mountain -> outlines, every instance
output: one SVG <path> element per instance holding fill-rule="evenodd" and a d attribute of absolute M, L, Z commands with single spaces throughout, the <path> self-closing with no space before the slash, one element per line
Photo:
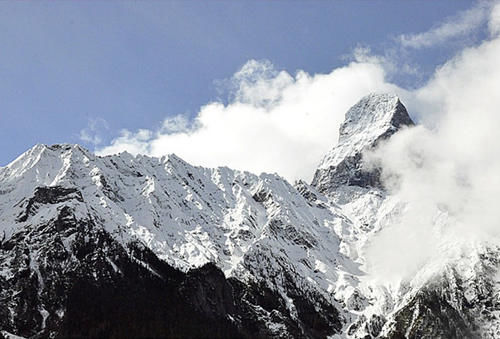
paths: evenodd
<path fill-rule="evenodd" d="M 400 130 L 414 125 L 405 108 L 396 95 L 370 94 L 350 109 L 340 129 L 339 142 L 323 159 L 310 185 L 302 181 L 292 185 L 277 174 L 256 175 L 223 167 L 211 169 L 191 165 L 174 155 L 160 158 L 122 154 L 99 157 L 77 145 L 37 145 L 0 170 L 0 334 L 7 338 L 127 337 L 252 338 L 418 338 L 495 337 L 499 335 L 498 249 L 474 244 L 455 261 L 432 262 L 424 266 L 412 277 L 394 284 L 383 284 L 366 279 L 366 246 L 380 230 L 405 213 L 405 205 L 384 189 L 379 169 L 366 167 L 362 155 Z"/>

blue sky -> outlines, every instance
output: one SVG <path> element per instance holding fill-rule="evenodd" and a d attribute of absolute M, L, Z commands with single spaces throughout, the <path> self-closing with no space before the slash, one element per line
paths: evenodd
<path fill-rule="evenodd" d="M 223 86 L 249 60 L 268 60 L 277 72 L 284 69 L 293 76 L 299 69 L 311 74 L 327 73 L 348 63 L 357 47 L 369 47 L 372 55 L 387 55 L 387 50 L 407 61 L 416 72 L 394 72 L 389 75 L 393 83 L 405 88 L 415 87 L 426 81 L 436 67 L 445 62 L 466 44 L 475 44 L 485 37 L 484 30 L 426 48 L 401 49 L 396 42 L 403 35 L 427 31 L 477 4 L 472 1 L 447 1 L 237 1 L 161 1 L 15 2 L 0 2 L 0 143 L 0 165 L 4 166 L 36 143 L 81 143 L 91 149 L 104 147 L 120 136 L 121 131 L 156 130 L 166 118 L 181 114 L 189 120 L 196 116 L 201 106 L 213 101 L 227 102 L 228 91 Z"/>

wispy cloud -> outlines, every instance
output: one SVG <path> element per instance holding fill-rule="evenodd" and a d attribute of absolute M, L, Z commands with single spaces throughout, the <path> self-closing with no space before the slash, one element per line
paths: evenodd
<path fill-rule="evenodd" d="M 425 32 L 414 34 L 407 34 L 401 35 L 398 39 L 402 47 L 417 49 L 431 47 L 444 42 L 450 39 L 464 36 L 473 32 L 487 21 L 489 10 L 491 10 L 492 2 L 480 1 L 474 7 L 464 11 L 433 28 Z"/>
<path fill-rule="evenodd" d="M 488 23 L 488 27 L 491 35 L 495 36 L 500 34 L 500 2 L 497 1 L 496 5 L 492 8 L 490 16 Z"/>
<path fill-rule="evenodd" d="M 109 129 L 108 123 L 104 119 L 100 118 L 89 118 L 88 122 L 87 127 L 81 130 L 79 134 L 79 139 L 85 143 L 95 146 L 97 146 L 103 143 L 102 133 Z"/>

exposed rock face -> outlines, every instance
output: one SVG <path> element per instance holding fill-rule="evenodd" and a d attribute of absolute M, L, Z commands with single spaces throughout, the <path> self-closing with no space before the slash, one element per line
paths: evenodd
<path fill-rule="evenodd" d="M 0 338 L 15 335 L 30 338 L 104 337 L 264 338 L 500 338 L 500 249 L 473 242 L 466 248 L 454 248 L 455 257 L 424 263 L 415 274 L 397 283 L 378 283 L 365 278 L 366 245 L 382 229 L 405 213 L 405 204 L 384 192 L 377 169 L 367 171 L 363 165 L 363 152 L 376 146 L 402 128 L 414 124 L 396 95 L 379 95 L 366 96 L 349 111 L 341 127 L 338 145 L 327 154 L 316 172 L 312 185 L 300 181 L 293 186 L 277 175 L 262 174 L 258 176 L 225 168 L 210 169 L 192 166 L 173 154 L 160 159 L 126 154 L 98 157 L 77 145 L 37 145 L 0 171 Z M 436 218 L 436 228 L 446 229 L 449 216 Z"/>
<path fill-rule="evenodd" d="M 388 138 L 403 127 L 414 125 L 406 109 L 397 96 L 386 94 L 370 94 L 362 99 L 347 112 L 344 123 L 340 127 L 338 144 L 325 156 L 315 174 L 312 183 L 321 193 L 331 192 L 341 186 L 377 187 L 381 188 L 380 169 L 365 169 L 363 162 L 363 152 L 377 146 L 379 142 Z"/>

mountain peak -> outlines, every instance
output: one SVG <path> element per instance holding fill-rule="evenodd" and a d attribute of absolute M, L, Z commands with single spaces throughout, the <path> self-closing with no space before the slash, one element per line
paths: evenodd
<path fill-rule="evenodd" d="M 36 165 L 40 161 L 47 158 L 50 163 L 52 158 L 58 158 L 65 154 L 72 154 L 79 157 L 93 157 L 93 154 L 83 147 L 77 144 L 60 143 L 62 144 L 45 145 L 47 144 L 37 144 L 22 154 L 17 158 L 6 166 L 5 169 L 9 169 L 10 172 L 23 171 Z"/>
<path fill-rule="evenodd" d="M 324 192 L 333 187 L 341 185 L 356 186 L 379 186 L 379 178 L 377 173 L 370 173 L 362 171 L 362 152 L 376 146 L 380 141 L 388 138 L 404 126 L 410 126 L 414 125 L 405 107 L 396 95 L 373 93 L 364 97 L 347 111 L 345 118 L 339 129 L 339 142 L 333 149 L 326 154 L 314 176 L 313 183 L 320 191 Z"/>
<path fill-rule="evenodd" d="M 397 129 L 404 125 L 412 125 L 413 123 L 410 118 L 406 109 L 400 101 L 398 96 L 394 94 L 383 94 L 373 93 L 364 97 L 357 103 L 347 111 L 344 121 L 340 127 L 339 136 L 339 142 L 362 133 L 369 134 L 375 137 L 382 130 L 386 130 L 389 128 Z"/>

